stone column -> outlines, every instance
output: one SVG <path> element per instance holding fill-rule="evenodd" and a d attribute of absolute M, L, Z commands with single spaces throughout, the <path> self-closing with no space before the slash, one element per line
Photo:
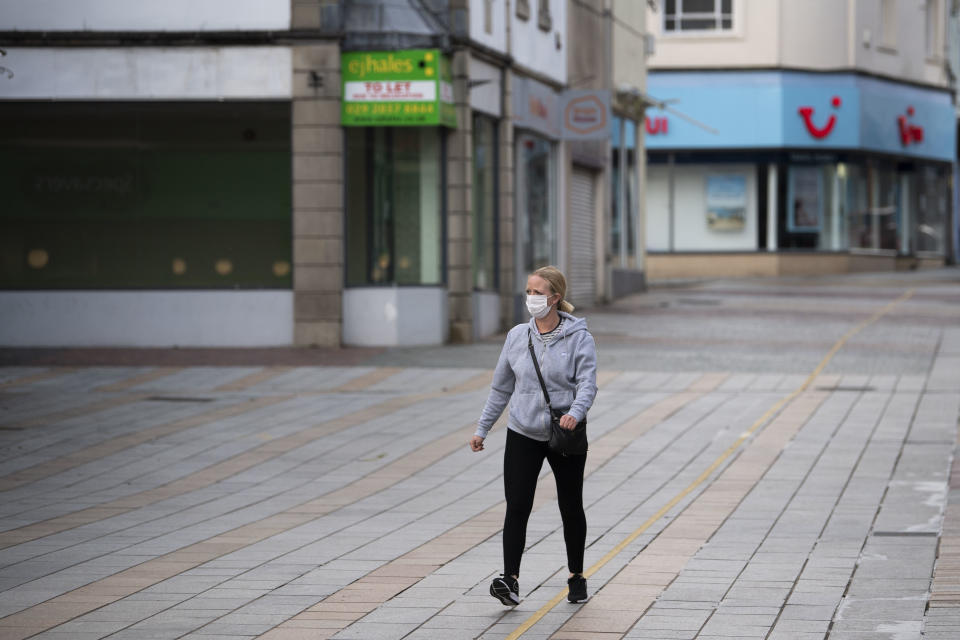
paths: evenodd
<path fill-rule="evenodd" d="M 469 56 L 468 50 L 462 49 L 454 53 L 452 62 L 454 90 L 458 123 L 457 130 L 448 130 L 447 139 L 447 267 L 450 343 L 471 343 L 473 336 L 472 283 L 472 121 L 469 100 L 468 76 Z"/>
<path fill-rule="evenodd" d="M 293 186 L 293 232 L 294 340 L 296 345 L 339 346 L 341 342 L 342 298 L 344 271 L 343 135 L 340 123 L 340 57 L 338 43 L 333 42 L 293 47 L 292 162 Z"/>

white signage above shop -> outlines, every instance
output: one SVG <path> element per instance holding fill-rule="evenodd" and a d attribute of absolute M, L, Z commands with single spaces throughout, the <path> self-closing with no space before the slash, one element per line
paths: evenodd
<path fill-rule="evenodd" d="M 518 78 L 514 84 L 514 125 L 519 128 L 529 129 L 555 140 L 606 140 L 609 136 L 610 124 L 610 92 L 601 90 L 586 91 L 582 90 L 558 92 L 538 81 L 528 78 Z"/>
<path fill-rule="evenodd" d="M 382 101 L 435 101 L 437 81 L 351 81 L 344 83 L 344 100 L 349 102 Z"/>

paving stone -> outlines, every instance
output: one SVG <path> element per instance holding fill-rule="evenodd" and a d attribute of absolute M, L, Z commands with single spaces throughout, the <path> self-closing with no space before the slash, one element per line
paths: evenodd
<path fill-rule="evenodd" d="M 0 431 L 0 489 L 13 473 L 36 473 L 4 493 L 0 518 L 0 571 L 0 625 L 40 620 L 39 637 L 175 638 L 295 638 L 334 634 L 343 638 L 503 638 L 565 587 L 563 542 L 551 480 L 545 475 L 531 519 L 522 579 L 525 603 L 507 611 L 485 593 L 500 561 L 503 425 L 492 431 L 483 456 L 465 450 L 470 422 L 481 407 L 499 344 L 381 351 L 362 366 L 313 366 L 268 372 L 261 367 L 79 368 L 67 375 L 48 375 L 45 368 L 0 369 L 1 381 L 35 375 L 14 394 L 3 392 L 0 421 L 53 419 L 32 432 Z M 950 463 L 960 405 L 960 329 L 956 303 L 956 282 L 916 285 L 935 297 L 901 304 L 911 312 L 870 325 L 840 350 L 816 381 L 702 481 L 697 478 L 770 407 L 805 382 L 834 339 L 898 295 L 913 274 L 902 274 L 888 287 L 863 288 L 856 278 L 805 281 L 803 301 L 819 314 L 816 327 L 781 311 L 790 300 L 769 291 L 797 293 L 796 282 L 737 283 L 647 294 L 668 300 L 667 307 L 635 307 L 643 297 L 589 313 L 601 353 L 601 373 L 611 379 L 591 411 L 591 449 L 585 491 L 589 527 L 587 565 L 598 561 L 628 535 L 644 530 L 590 578 L 591 602 L 574 608 L 563 601 L 523 636 L 527 639 L 750 637 L 821 639 L 833 621 L 832 639 L 903 635 L 953 638 L 960 627 L 960 607 L 950 606 L 952 543 L 945 522 L 960 501 L 951 502 Z M 676 296 L 717 296 L 724 310 L 751 309 L 738 326 L 750 348 L 729 349 L 729 317 L 676 315 Z M 289 396 L 268 407 L 164 433 L 164 425 L 280 392 Z M 766 437 L 812 393 L 824 399 L 781 443 Z M 140 393 L 207 394 L 205 406 L 124 400 Z M 692 489 L 655 518 L 660 508 L 697 482 Z M 878 344 L 910 345 L 907 350 L 875 349 Z M 870 392 L 843 391 L 844 386 L 874 386 Z M 83 412 L 112 398 L 121 403 Z M 343 426 L 325 433 L 324 419 Z"/>

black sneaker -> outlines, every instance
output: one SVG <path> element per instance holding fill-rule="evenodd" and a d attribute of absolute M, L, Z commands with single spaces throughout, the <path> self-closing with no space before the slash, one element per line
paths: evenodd
<path fill-rule="evenodd" d="M 568 593 L 567 598 L 570 603 L 577 603 L 588 599 L 586 579 L 581 574 L 577 574 L 568 579 Z"/>
<path fill-rule="evenodd" d="M 494 578 L 491 583 L 489 591 L 491 595 L 499 600 L 504 606 L 515 606 L 520 603 L 518 580 L 508 575 L 501 574 L 500 577 Z"/>

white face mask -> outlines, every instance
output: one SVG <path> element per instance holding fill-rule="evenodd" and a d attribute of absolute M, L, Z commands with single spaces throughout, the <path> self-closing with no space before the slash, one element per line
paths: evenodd
<path fill-rule="evenodd" d="M 541 319 L 545 317 L 549 313 L 550 307 L 547 302 L 548 296 L 544 295 L 527 295 L 526 304 L 528 311 L 534 318 Z"/>

